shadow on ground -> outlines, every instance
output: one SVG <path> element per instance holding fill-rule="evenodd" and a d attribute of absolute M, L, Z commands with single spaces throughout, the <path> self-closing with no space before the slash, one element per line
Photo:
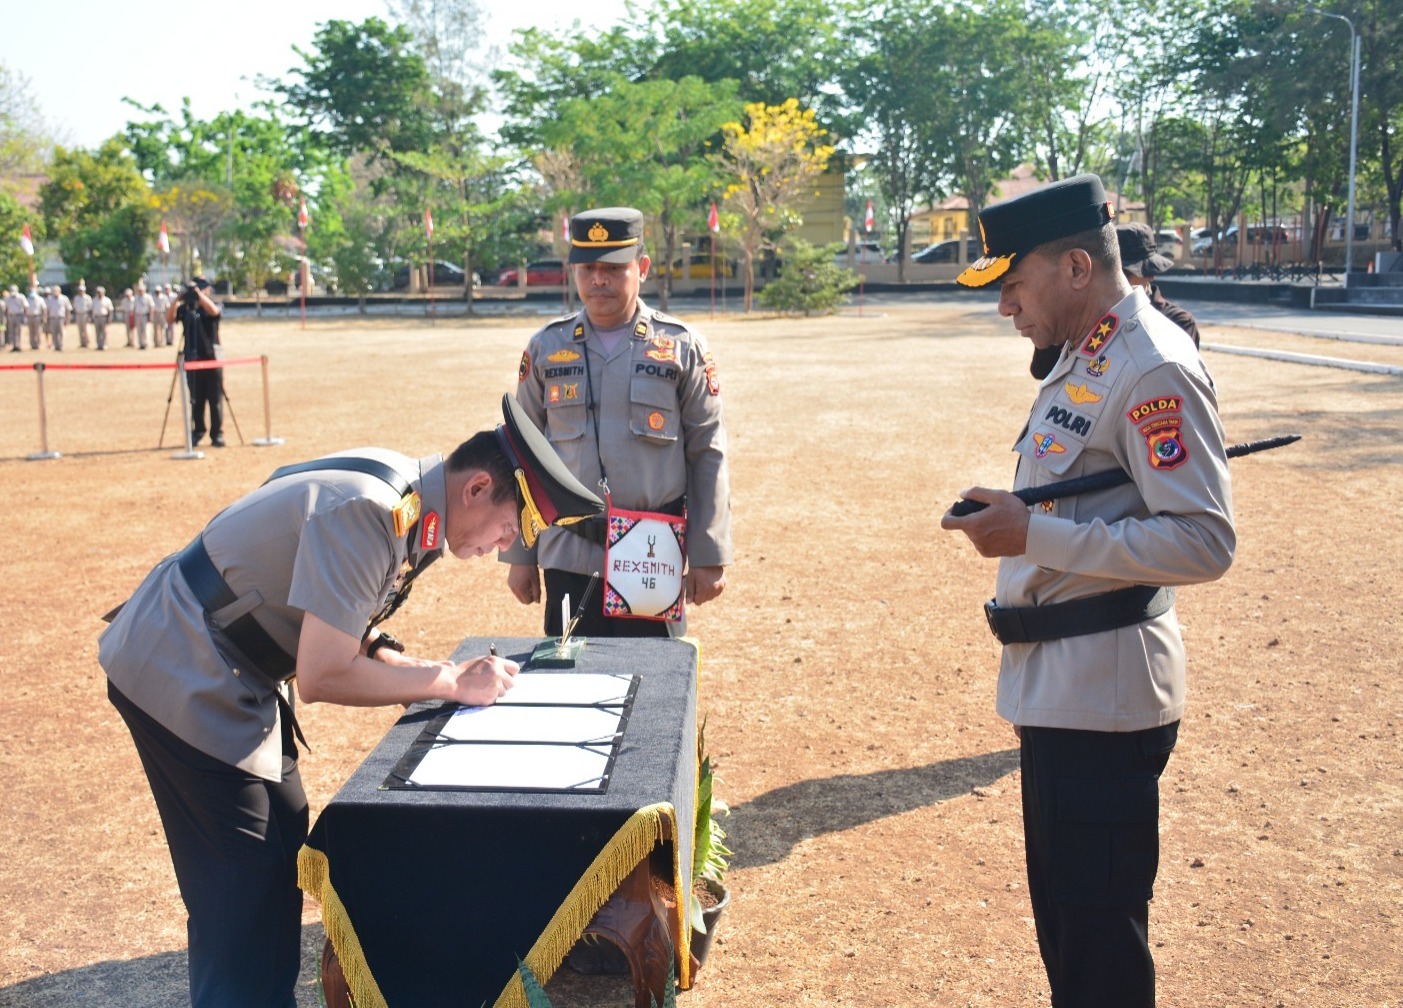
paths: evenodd
<path fill-rule="evenodd" d="M 837 832 L 968 794 L 976 786 L 986 786 L 1018 768 L 1018 749 L 958 758 L 918 767 L 802 781 L 761 794 L 742 804 L 733 806 L 724 826 L 733 839 L 727 843 L 737 852 L 732 861 L 732 869 L 757 867 L 782 861 L 797 843 L 827 833 Z"/>
<path fill-rule="evenodd" d="M 186 951 L 182 949 L 130 960 L 109 960 L 28 980 L 0 990 L 0 1008 L 87 1008 L 123 1005 L 144 1008 L 190 1008 Z M 317 966 L 324 941 L 324 933 L 320 923 L 306 924 L 302 930 L 302 968 L 297 987 L 297 1008 L 318 1008 L 320 1002 L 317 986 Z"/>

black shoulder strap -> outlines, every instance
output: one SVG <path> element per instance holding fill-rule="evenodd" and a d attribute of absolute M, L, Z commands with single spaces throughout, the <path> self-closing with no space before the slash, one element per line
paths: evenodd
<path fill-rule="evenodd" d="M 334 470 L 353 471 L 373 476 L 385 482 L 402 497 L 410 492 L 412 486 L 409 480 L 388 464 L 370 458 L 354 456 L 339 456 L 312 460 L 280 467 L 264 483 L 270 482 L 286 476 L 321 470 Z"/>

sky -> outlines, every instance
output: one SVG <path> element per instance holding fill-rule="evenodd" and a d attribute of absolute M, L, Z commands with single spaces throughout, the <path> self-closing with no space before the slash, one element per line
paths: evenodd
<path fill-rule="evenodd" d="M 259 76 L 283 77 L 300 61 L 291 47 L 309 48 L 318 24 L 333 19 L 360 22 L 371 16 L 388 17 L 385 0 L 241 0 L 236 4 L 180 5 L 165 8 L 131 4 L 130 0 L 66 0 L 53 10 L 33 1 L 11 4 L 0 24 L 0 64 L 28 79 L 28 90 L 37 100 L 52 136 L 67 146 L 94 148 L 130 121 L 148 118 L 121 100 L 125 96 L 143 105 L 161 104 L 171 115 L 178 112 L 183 97 L 189 96 L 194 116 L 203 119 L 271 97 L 254 83 Z M 625 16 L 625 0 L 531 0 L 525 4 L 478 0 L 487 22 L 488 43 L 504 50 L 513 30 L 520 27 L 565 28 L 578 20 L 585 28 L 612 26 Z"/>

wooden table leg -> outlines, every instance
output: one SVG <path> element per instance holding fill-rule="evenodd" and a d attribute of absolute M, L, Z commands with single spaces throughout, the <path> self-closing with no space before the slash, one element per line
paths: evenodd
<path fill-rule="evenodd" d="M 623 881 L 611 897 L 597 912 L 583 933 L 607 939 L 619 949 L 628 961 L 633 984 L 636 1008 L 649 1008 L 651 996 L 659 1005 L 663 1003 L 671 959 L 674 953 L 669 924 L 670 914 L 654 887 L 648 859 L 643 859 Z"/>

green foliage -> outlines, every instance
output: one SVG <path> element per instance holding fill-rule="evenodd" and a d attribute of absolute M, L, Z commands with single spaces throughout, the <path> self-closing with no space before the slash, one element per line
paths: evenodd
<path fill-rule="evenodd" d="M 43 235 L 42 221 L 6 192 L 0 189 L 0 235 L 5 237 L 0 243 L 0 287 L 14 284 L 23 288 L 28 282 L 30 271 L 30 257 L 23 252 L 18 239 L 25 224 L 30 224 L 32 236 L 37 245 Z"/>
<path fill-rule="evenodd" d="M 423 59 L 413 48 L 413 36 L 408 29 L 372 16 L 360 24 L 331 19 L 320 26 L 309 51 L 293 48 L 304 64 L 291 72 L 299 79 L 275 84 L 290 106 L 299 112 L 305 125 L 319 132 L 331 147 L 344 155 L 420 149 L 431 142 L 430 120 L 423 100 L 430 92 L 430 75 Z"/>
<path fill-rule="evenodd" d="M 52 140 L 45 127 L 45 119 L 28 78 L 0 63 L 0 179 L 41 172 L 52 145 Z"/>
<path fill-rule="evenodd" d="M 689 913 L 691 925 L 695 930 L 705 930 L 702 914 L 702 905 L 695 890 L 702 879 L 709 879 L 723 884 L 729 868 L 729 859 L 734 853 L 725 845 L 726 833 L 718 818 L 729 814 L 729 810 L 714 794 L 715 775 L 705 744 L 705 720 L 698 730 L 698 780 L 694 826 L 692 877 L 692 895 Z"/>
<path fill-rule="evenodd" d="M 114 291 L 135 283 L 145 271 L 156 228 L 149 192 L 133 158 L 125 151 L 119 139 L 106 140 L 96 153 L 57 147 L 47 182 L 40 188 L 40 200 L 47 233 L 57 241 L 70 281 L 85 277 L 90 284 L 101 284 Z"/>
<path fill-rule="evenodd" d="M 853 271 L 837 264 L 834 257 L 844 248 L 841 244 L 817 246 L 799 239 L 787 241 L 783 267 L 779 276 L 764 287 L 758 294 L 762 305 L 773 310 L 807 315 L 832 313 L 842 304 L 848 291 L 858 285 L 859 278 Z"/>

